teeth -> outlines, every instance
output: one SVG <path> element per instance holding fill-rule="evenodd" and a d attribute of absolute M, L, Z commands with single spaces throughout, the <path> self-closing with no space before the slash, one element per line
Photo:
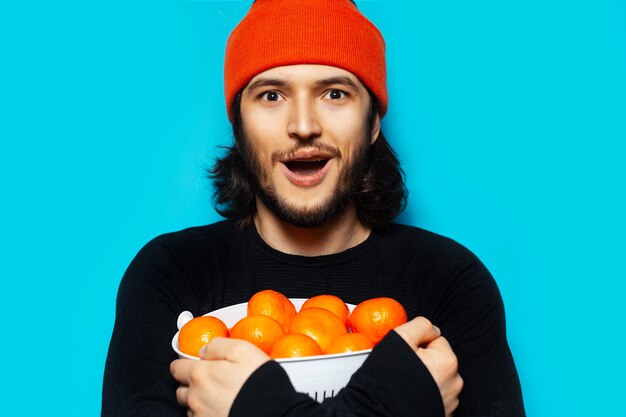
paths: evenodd
<path fill-rule="evenodd" d="M 326 159 L 318 159 L 314 158 L 312 159 L 305 159 L 293 160 L 285 162 L 286 167 L 290 170 L 294 172 L 305 173 L 310 173 L 315 172 L 323 168 L 327 164 L 328 160 Z"/>
<path fill-rule="evenodd" d="M 308 159 L 296 159 L 292 161 L 307 162 L 318 162 L 328 160 L 325 158 L 312 158 Z"/>

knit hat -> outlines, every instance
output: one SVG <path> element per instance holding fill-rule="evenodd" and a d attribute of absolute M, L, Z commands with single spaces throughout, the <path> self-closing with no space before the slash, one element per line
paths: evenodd
<path fill-rule="evenodd" d="M 348 0 L 255 0 L 247 14 L 231 33 L 226 46 L 224 76 L 226 102 L 229 119 L 233 121 L 233 103 L 237 94 L 257 74 L 275 67 L 302 64 L 316 64 L 333 66 L 352 72 L 372 93 L 376 99 L 381 117 L 386 113 L 388 101 L 386 81 L 385 44 L 381 32 Z"/>

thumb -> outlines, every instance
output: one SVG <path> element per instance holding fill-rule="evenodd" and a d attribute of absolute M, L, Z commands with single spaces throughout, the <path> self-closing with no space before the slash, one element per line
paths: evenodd
<path fill-rule="evenodd" d="M 252 358 L 259 357 L 268 358 L 266 354 L 260 349 L 249 341 L 239 339 L 220 337 L 215 337 L 206 345 L 200 350 L 200 358 L 204 360 L 225 360 L 231 362 L 239 362 L 251 360 Z"/>
<path fill-rule="evenodd" d="M 203 360 L 208 360 L 225 359 L 225 353 L 227 352 L 230 339 L 221 337 L 215 337 L 202 347 L 199 352 L 199 357 Z"/>
<path fill-rule="evenodd" d="M 394 329 L 408 344 L 415 352 L 422 345 L 427 344 L 439 337 L 441 333 L 439 328 L 433 325 L 429 320 L 421 316 L 399 326 Z"/>

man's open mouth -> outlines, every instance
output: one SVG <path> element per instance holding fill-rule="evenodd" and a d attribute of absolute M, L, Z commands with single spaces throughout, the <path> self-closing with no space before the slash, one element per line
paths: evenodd
<path fill-rule="evenodd" d="M 309 150 L 300 150 L 279 161 L 284 167 L 284 171 L 289 181 L 298 186 L 313 186 L 322 182 L 331 167 L 331 162 L 334 158 L 333 154 L 315 149 Z"/>
<path fill-rule="evenodd" d="M 312 159 L 304 159 L 285 161 L 284 164 L 290 171 L 298 175 L 306 176 L 314 174 L 319 171 L 323 169 L 329 160 L 329 158 L 318 159 L 317 157 Z"/>

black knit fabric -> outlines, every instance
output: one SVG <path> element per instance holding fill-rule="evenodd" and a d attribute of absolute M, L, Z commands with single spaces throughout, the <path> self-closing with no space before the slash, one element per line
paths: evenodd
<path fill-rule="evenodd" d="M 396 416 L 413 416 L 418 417 L 435 416 L 439 417 L 444 415 L 443 403 L 435 382 L 414 352 L 396 332 L 390 332 L 376 347 L 363 365 L 352 377 L 347 387 L 341 390 L 335 397 L 325 400 L 321 406 L 307 395 L 294 393 L 286 372 L 275 362 L 271 361 L 260 367 L 243 386 L 231 410 L 230 417 L 244 417 L 249 416 L 262 417 L 287 416 L 291 417 L 306 416 L 326 417 L 371 416 L 389 417 Z"/>
<path fill-rule="evenodd" d="M 146 245 L 137 255 L 123 277 L 118 294 L 115 325 L 105 368 L 102 416 L 185 416 L 187 411 L 178 405 L 175 398 L 177 384 L 169 374 L 169 363 L 177 357 L 171 347 L 171 340 L 176 331 L 176 318 L 181 311 L 188 310 L 196 316 L 224 306 L 244 302 L 257 291 L 268 288 L 280 291 L 289 297 L 305 298 L 324 293 L 336 295 L 355 305 L 368 298 L 384 296 L 395 298 L 403 304 L 410 318 L 422 314 L 439 327 L 459 359 L 459 371 L 465 383 L 455 416 L 525 416 L 517 373 L 507 342 L 503 306 L 496 284 L 487 270 L 471 252 L 451 240 L 414 227 L 394 225 L 384 230 L 374 230 L 365 242 L 341 253 L 315 257 L 288 255 L 266 246 L 253 227 L 241 232 L 230 220 L 207 226 L 192 228 L 158 237 Z M 384 339 L 338 395 L 319 404 L 304 394 L 296 393 L 280 367 L 272 361 L 258 369 L 248 380 L 234 402 L 230 416 L 443 416 L 443 405 L 434 381 L 412 350 L 393 332 Z"/>

